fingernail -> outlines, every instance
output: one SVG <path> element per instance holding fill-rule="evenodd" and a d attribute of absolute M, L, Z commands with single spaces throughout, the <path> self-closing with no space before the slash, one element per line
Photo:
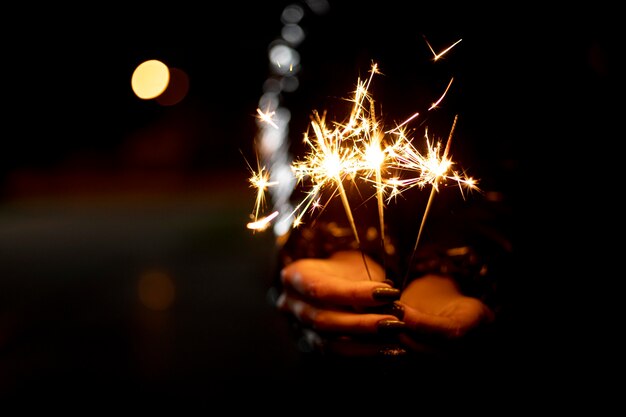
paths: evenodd
<path fill-rule="evenodd" d="M 391 306 L 389 306 L 388 314 L 394 315 L 398 320 L 403 320 L 405 311 L 403 306 L 399 303 L 398 302 L 394 302 Z"/>
<path fill-rule="evenodd" d="M 372 296 L 374 300 L 379 301 L 391 302 L 399 299 L 401 293 L 399 289 L 396 288 L 381 287 L 375 288 L 372 292 Z"/>
<path fill-rule="evenodd" d="M 377 321 L 377 329 L 379 334 L 393 334 L 405 329 L 406 325 L 403 321 L 387 319 Z"/>
<path fill-rule="evenodd" d="M 395 316 L 399 320 L 403 320 L 404 316 L 404 307 L 398 302 L 392 302 L 394 303 L 387 304 L 380 306 L 367 307 L 365 310 L 366 312 L 371 313 L 385 315 L 391 315 Z"/>

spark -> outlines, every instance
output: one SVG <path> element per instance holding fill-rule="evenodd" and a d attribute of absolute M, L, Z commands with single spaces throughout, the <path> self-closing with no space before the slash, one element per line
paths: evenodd
<path fill-rule="evenodd" d="M 465 178 L 452 169 L 453 162 L 448 158 L 451 142 L 458 118 L 458 116 L 455 116 L 446 144 L 445 148 L 441 156 L 441 141 L 431 145 L 426 131 L 426 137 L 428 152 L 426 157 L 420 154 L 410 142 L 407 141 L 400 154 L 396 155 L 396 166 L 402 170 L 409 170 L 417 172 L 418 176 L 404 181 L 399 180 L 400 184 L 406 188 L 417 186 L 421 188 L 427 185 L 431 185 L 431 191 L 424 211 L 407 270 L 402 286 L 404 289 L 410 270 L 410 266 L 413 262 L 424 228 L 427 217 L 430 211 L 435 194 L 439 191 L 439 185 L 443 183 L 447 180 L 454 180 L 460 187 L 464 185 L 471 189 L 477 189 L 477 182 L 471 178 Z"/>
<path fill-rule="evenodd" d="M 415 118 L 419 116 L 419 112 L 417 112 L 415 113 L 403 122 L 397 126 L 393 129 L 386 132 L 385 131 L 386 134 L 393 133 L 397 131 L 401 128 L 408 124 L 410 122 Z M 430 110 L 434 107 L 432 106 L 428 109 Z M 439 102 L 441 100 L 440 98 Z"/>
<path fill-rule="evenodd" d="M 256 189 L 256 196 L 254 208 L 251 216 L 253 222 L 248 224 L 248 228 L 264 230 L 265 229 L 256 228 L 249 226 L 259 222 L 259 214 L 265 206 L 267 200 L 266 197 L 266 192 L 269 187 L 277 185 L 278 181 L 271 181 L 269 172 L 266 168 L 261 166 L 257 155 L 257 168 L 255 171 L 247 161 L 246 162 L 251 173 L 251 175 L 248 179 L 251 187 Z M 272 216 L 273 218 L 277 216 Z"/>
<path fill-rule="evenodd" d="M 296 209 L 300 209 L 302 205 L 308 209 L 314 201 L 318 202 L 316 198 L 322 189 L 334 186 L 333 192 L 339 195 L 357 244 L 360 249 L 366 271 L 371 281 L 371 276 L 353 216 L 349 201 L 343 183 L 345 178 L 354 174 L 358 168 L 355 149 L 343 145 L 345 138 L 337 126 L 332 130 L 326 125 L 325 114 L 321 117 L 318 112 L 313 112 L 311 124 L 314 134 L 312 138 L 306 133 L 304 137 L 304 141 L 310 149 L 303 159 L 292 164 L 293 171 L 299 183 L 307 179 L 313 183 L 312 187 L 303 201 Z M 303 211 L 296 218 L 296 223 L 300 224 Z"/>
<path fill-rule="evenodd" d="M 431 105 L 428 110 L 430 111 L 431 110 L 437 107 L 442 100 L 443 100 L 447 93 L 454 79 L 453 77 L 448 84 L 446 88 L 440 98 Z"/>
<path fill-rule="evenodd" d="M 273 121 L 273 118 L 275 114 L 275 111 L 269 111 L 264 112 L 259 108 L 257 108 L 257 112 L 258 114 L 257 118 L 262 122 L 268 123 L 269 124 L 273 127 L 277 129 L 279 129 L 278 125 Z"/>
<path fill-rule="evenodd" d="M 389 151 L 384 144 L 384 134 L 376 117 L 375 102 L 369 91 L 373 76 L 381 73 L 376 63 L 372 63 L 369 77 L 365 80 L 358 79 L 356 88 L 350 101 L 352 106 L 348 120 L 346 124 L 336 123 L 332 130 L 326 125 L 325 118 L 315 113 L 312 125 L 315 134 L 312 140 L 305 134 L 305 142 L 310 148 L 309 154 L 302 160 L 293 165 L 296 176 L 300 181 L 307 176 L 314 184 L 301 206 L 295 209 L 309 208 L 312 200 L 323 188 L 333 185 L 334 189 L 332 195 L 339 194 L 357 244 L 361 247 L 361 242 L 354 220 L 343 182 L 347 178 L 353 179 L 357 176 L 375 184 L 382 252 L 386 253 L 386 244 L 384 214 L 384 197 L 383 174 L 389 158 Z M 299 224 L 302 214 L 296 218 Z"/>
<path fill-rule="evenodd" d="M 456 115 L 443 153 L 441 149 L 442 145 L 441 141 L 432 141 L 429 137 L 427 128 L 425 134 L 426 146 L 427 150 L 426 155 L 420 153 L 410 140 L 404 135 L 402 142 L 396 146 L 391 165 L 402 173 L 411 172 L 417 176 L 403 177 L 396 177 L 386 182 L 386 188 L 391 188 L 396 195 L 408 189 L 415 187 L 423 188 L 429 184 L 438 192 L 439 186 L 451 181 L 465 188 L 478 190 L 477 180 L 459 173 L 453 169 L 454 162 L 448 157 L 451 141 L 458 118 Z"/>
<path fill-rule="evenodd" d="M 250 229 L 257 231 L 262 231 L 266 229 L 270 224 L 270 223 L 274 218 L 278 216 L 279 212 L 278 211 L 274 211 L 274 212 L 267 216 L 261 219 L 251 222 L 247 223 L 247 228 Z"/>
<path fill-rule="evenodd" d="M 373 179 L 377 202 L 380 235 L 383 253 L 386 253 L 386 238 L 384 216 L 384 201 L 383 172 L 385 171 L 390 151 L 384 144 L 385 133 L 381 131 L 379 122 L 376 115 L 375 102 L 369 91 L 373 76 L 381 73 L 376 62 L 372 64 L 368 81 L 362 81 L 358 80 L 355 95 L 352 100 L 353 106 L 349 124 L 345 127 L 344 132 L 349 133 L 350 137 L 355 137 L 354 150 L 358 159 L 356 163 L 361 177 L 367 180 Z"/>
<path fill-rule="evenodd" d="M 433 60 L 436 61 L 438 60 L 447 53 L 454 47 L 463 40 L 461 39 L 458 40 L 448 47 L 441 52 L 440 53 L 436 53 L 424 35 L 424 39 L 428 47 L 432 53 L 434 57 Z"/>

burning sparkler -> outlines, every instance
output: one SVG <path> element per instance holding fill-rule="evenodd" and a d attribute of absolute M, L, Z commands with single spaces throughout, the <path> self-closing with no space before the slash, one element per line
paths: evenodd
<path fill-rule="evenodd" d="M 358 79 L 356 89 L 351 99 L 352 107 L 348 121 L 344 123 L 337 122 L 327 123 L 325 113 L 313 112 L 311 122 L 312 136 L 307 130 L 303 139 L 309 150 L 302 158 L 292 162 L 291 168 L 297 184 L 311 183 L 303 199 L 296 205 L 291 214 L 293 228 L 303 223 L 303 216 L 318 207 L 326 207 L 320 201 L 322 191 L 330 191 L 330 198 L 339 195 L 356 242 L 360 249 L 368 276 L 371 277 L 343 181 L 359 178 L 373 184 L 377 204 L 380 235 L 384 260 L 386 249 L 384 209 L 386 196 L 388 202 L 409 188 L 431 186 L 431 191 L 421 222 L 409 264 L 409 269 L 418 246 L 434 196 L 444 182 L 453 181 L 462 189 L 477 189 L 475 180 L 464 176 L 452 169 L 453 163 L 449 157 L 450 146 L 457 119 L 455 118 L 442 154 L 440 141 L 433 143 L 426 132 L 427 153 L 421 154 L 407 135 L 405 127 L 420 114 L 414 114 L 391 130 L 385 131 L 376 114 L 374 100 L 369 91 L 373 76 L 380 73 L 375 62 L 370 69 L 370 76 L 365 80 Z M 277 183 L 269 180 L 269 173 L 260 166 L 250 179 L 250 184 L 258 190 L 253 218 L 248 227 L 254 230 L 263 230 L 278 215 L 276 211 L 266 217 L 259 219 L 264 200 L 265 189 Z M 273 125 L 272 114 L 257 109 L 260 120 Z M 427 43 L 436 61 L 460 42 L 459 40 L 438 54 Z M 440 98 L 432 104 L 428 110 L 436 108 L 444 98 L 453 83 L 452 78 Z M 399 173 L 393 177 L 389 173 Z"/>
<path fill-rule="evenodd" d="M 399 153 L 395 154 L 394 166 L 399 169 L 418 173 L 417 177 L 413 177 L 402 179 L 394 179 L 390 184 L 394 194 L 415 186 L 422 188 L 428 185 L 432 187 L 423 215 L 409 263 L 409 268 L 412 263 L 420 241 L 426 220 L 430 210 L 434 196 L 439 189 L 439 185 L 448 180 L 456 182 L 463 194 L 463 186 L 470 190 L 477 190 L 477 181 L 470 177 L 463 176 L 452 169 L 453 162 L 448 158 L 451 142 L 458 117 L 455 116 L 442 156 L 441 153 L 441 142 L 431 144 L 427 131 L 425 135 L 428 149 L 426 157 L 419 153 L 410 141 L 405 141 Z M 404 288 L 410 269 L 408 268 L 401 288 Z"/>
<path fill-rule="evenodd" d="M 257 168 L 255 171 L 248 162 L 248 167 L 251 172 L 251 177 L 249 177 L 250 186 L 256 189 L 256 197 L 254 209 L 251 215 L 252 221 L 247 224 L 248 229 L 264 231 L 268 226 L 273 218 L 274 218 L 278 215 L 277 211 L 272 214 L 261 219 L 259 219 L 259 215 L 262 209 L 264 209 L 266 201 L 266 192 L 270 186 L 278 185 L 276 181 L 271 181 L 270 178 L 269 173 L 265 167 L 262 167 L 257 156 Z"/>
<path fill-rule="evenodd" d="M 358 153 L 353 146 L 346 146 L 346 141 L 351 140 L 345 136 L 346 129 L 341 130 L 337 127 L 332 130 L 326 125 L 325 116 L 321 116 L 315 111 L 311 125 L 315 134 L 312 140 L 307 133 L 303 141 L 310 147 L 309 153 L 300 161 L 296 161 L 292 166 L 294 172 L 299 183 L 309 178 L 313 185 L 304 200 L 305 206 L 309 207 L 310 203 L 315 200 L 322 189 L 331 186 L 335 186 L 335 191 L 340 197 L 355 239 L 362 255 L 365 268 L 370 279 L 371 275 L 362 249 L 361 242 L 343 182 L 346 177 L 355 175 L 359 167 Z M 298 217 L 298 225 L 304 211 Z"/>

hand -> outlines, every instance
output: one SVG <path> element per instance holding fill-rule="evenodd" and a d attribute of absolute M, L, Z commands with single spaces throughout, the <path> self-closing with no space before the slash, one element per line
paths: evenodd
<path fill-rule="evenodd" d="M 367 312 L 373 307 L 388 305 L 399 298 L 401 292 L 384 281 L 384 270 L 369 257 L 365 257 L 370 275 L 369 277 L 361 253 L 357 251 L 343 251 L 333 254 L 329 259 L 301 259 L 286 266 L 281 272 L 281 278 L 284 290 L 277 300 L 277 305 L 280 310 L 292 313 L 299 321 L 317 331 L 355 334 L 375 334 L 380 327 L 390 327 L 398 322 L 397 317 L 389 313 L 379 313 Z"/>
<path fill-rule="evenodd" d="M 437 275 L 426 275 L 411 282 L 403 292 L 400 303 L 404 309 L 403 321 L 411 332 L 404 333 L 401 337 L 402 341 L 416 350 L 420 350 L 424 347 L 419 341 L 419 334 L 438 335 L 450 339 L 458 339 L 483 323 L 491 322 L 494 318 L 493 312 L 486 305 L 476 298 L 463 295 L 458 289 L 457 285 L 450 277 Z"/>
<path fill-rule="evenodd" d="M 368 277 L 360 251 L 344 251 L 336 253 L 328 259 L 301 259 L 285 267 L 281 274 L 283 290 L 277 301 L 277 307 L 282 311 L 290 313 L 309 329 L 308 339 L 345 354 L 366 354 L 379 353 L 383 350 L 401 353 L 403 349 L 385 339 L 381 345 L 380 340 L 369 338 L 366 346 L 355 336 L 403 333 L 396 340 L 414 350 L 424 350 L 424 345 L 420 340 L 420 335 L 439 336 L 446 338 L 458 338 L 482 323 L 493 319 L 493 313 L 480 300 L 462 295 L 451 277 L 428 275 L 412 281 L 403 292 L 399 302 L 400 291 L 386 282 L 383 269 L 368 256 L 366 260 L 370 274 Z"/>

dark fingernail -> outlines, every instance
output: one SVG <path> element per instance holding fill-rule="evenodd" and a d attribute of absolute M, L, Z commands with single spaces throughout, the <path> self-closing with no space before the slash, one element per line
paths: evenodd
<path fill-rule="evenodd" d="M 377 324 L 377 329 L 379 334 L 393 334 L 398 332 L 406 328 L 405 322 L 397 320 L 383 319 L 385 320 L 380 320 Z"/>
<path fill-rule="evenodd" d="M 376 288 L 372 291 L 372 296 L 374 300 L 379 301 L 384 301 L 389 302 L 394 301 L 399 299 L 401 293 L 399 289 L 395 288 L 380 287 Z"/>
<path fill-rule="evenodd" d="M 392 302 L 394 303 L 387 304 L 380 306 L 367 307 L 365 310 L 366 312 L 371 313 L 385 315 L 391 315 L 395 316 L 399 320 L 403 320 L 404 316 L 404 307 L 398 302 Z"/>
<path fill-rule="evenodd" d="M 404 329 L 406 326 L 405 322 L 398 320 L 388 319 L 384 319 L 377 322 L 377 326 L 379 329 L 382 328 Z"/>
<path fill-rule="evenodd" d="M 403 306 L 398 302 L 394 302 L 390 307 L 389 312 L 389 314 L 393 315 L 399 320 L 403 320 L 404 318 L 405 311 Z"/>
<path fill-rule="evenodd" d="M 387 278 L 383 280 L 383 282 L 389 284 L 390 286 L 394 286 L 394 284 L 395 284 L 393 280 Z"/>

